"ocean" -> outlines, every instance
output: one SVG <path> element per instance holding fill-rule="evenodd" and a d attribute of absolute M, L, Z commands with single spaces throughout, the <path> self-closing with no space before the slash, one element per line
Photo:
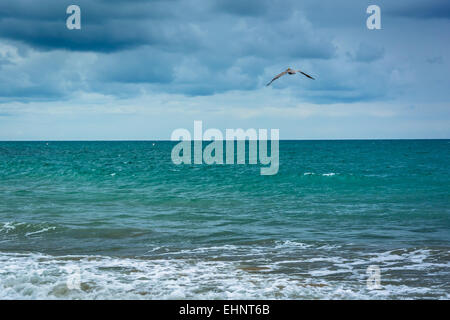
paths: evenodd
<path fill-rule="evenodd" d="M 280 162 L 278 175 L 260 176 L 260 165 L 174 165 L 171 160 L 171 151 L 175 143 L 160 141 L 74 142 L 0 142 L 0 299 L 450 299 L 450 140 L 349 140 L 345 141 L 280 141 Z M 373 274 L 370 270 L 378 270 L 376 287 L 370 286 Z"/>

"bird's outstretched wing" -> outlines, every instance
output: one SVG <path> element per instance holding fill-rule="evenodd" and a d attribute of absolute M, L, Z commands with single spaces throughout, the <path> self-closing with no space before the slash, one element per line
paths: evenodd
<path fill-rule="evenodd" d="M 305 73 L 300 70 L 296 71 L 299 72 L 309 78 L 315 80 L 313 77 Z"/>
<path fill-rule="evenodd" d="M 285 71 L 277 75 L 267 84 L 265 85 L 268 86 L 272 83 L 272 82 L 276 80 L 287 73 L 287 71 Z"/>

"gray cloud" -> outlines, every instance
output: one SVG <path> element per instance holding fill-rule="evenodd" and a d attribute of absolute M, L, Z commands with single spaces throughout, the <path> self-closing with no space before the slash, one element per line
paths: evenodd
<path fill-rule="evenodd" d="M 78 51 L 90 51 L 109 52 L 149 44 L 171 43 L 169 36 L 172 29 L 172 25 L 166 25 L 165 21 L 176 21 L 176 17 L 170 5 L 177 1 L 130 1 L 126 2 L 118 1 L 95 1 L 80 0 L 76 3 L 81 7 L 82 30 L 67 30 L 66 25 L 66 9 L 73 1 L 60 1 L 44 0 L 39 2 L 27 0 L 18 0 L 13 2 L 1 2 L 0 7 L 0 36 L 10 39 L 23 41 L 35 47 L 47 50 L 52 49 L 64 49 Z"/>
<path fill-rule="evenodd" d="M 424 18 L 422 19 L 439 18 L 450 19 L 450 2 L 443 0 L 414 1 L 401 1 L 397 2 L 389 3 L 385 0 L 383 4 L 385 3 L 388 8 L 387 13 L 396 16 L 400 16 L 414 18 Z"/>
<path fill-rule="evenodd" d="M 380 59 L 384 57 L 385 52 L 385 48 L 378 48 L 372 45 L 365 43 L 360 43 L 360 44 L 353 54 L 349 52 L 347 55 L 352 61 L 361 62 L 372 62 Z"/>
<path fill-rule="evenodd" d="M 245 1 L 237 0 L 217 0 L 215 4 L 217 11 L 225 12 L 238 15 L 251 16 L 260 16 L 266 14 L 269 9 L 269 0 L 249 0 Z"/>
<path fill-rule="evenodd" d="M 431 57 L 426 59 L 427 62 L 431 64 L 443 64 L 444 62 L 444 61 L 442 56 L 434 56 L 436 57 Z"/>
<path fill-rule="evenodd" d="M 93 1 L 81 0 L 76 2 L 82 9 L 82 30 L 67 30 L 65 26 L 66 10 L 71 1 L 43 0 L 39 2 L 28 0 L 0 3 L 0 43 L 9 47 L 0 53 L 0 101 L 28 101 L 34 99 L 67 99 L 75 92 L 92 92 L 124 97 L 138 95 L 142 92 L 180 93 L 188 96 L 211 95 L 235 90 L 249 91 L 261 88 L 275 74 L 290 66 L 304 69 L 318 78 L 314 83 L 298 78 L 287 78 L 276 82 L 270 90 L 293 87 L 298 97 L 308 102 L 321 103 L 371 101 L 392 98 L 410 75 L 402 69 L 392 69 L 399 54 L 392 44 L 395 40 L 392 32 L 383 34 L 365 30 L 366 7 L 370 2 L 339 1 L 324 0 L 319 7 L 316 1 L 272 0 L 217 0 L 154 1 L 134 0 Z M 412 20 L 446 16 L 447 6 L 435 1 L 424 3 L 400 0 L 394 3 L 380 0 L 381 11 L 389 16 L 408 16 Z"/>

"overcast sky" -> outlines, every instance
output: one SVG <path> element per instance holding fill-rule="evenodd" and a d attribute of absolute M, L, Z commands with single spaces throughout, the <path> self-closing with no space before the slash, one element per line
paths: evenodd
<path fill-rule="evenodd" d="M 173 130 L 182 127 L 193 130 L 193 120 L 203 120 L 203 128 L 279 128 L 281 139 L 428 138 L 450 138 L 450 0 L 347 1 L 319 0 L 96 0 L 1 0 L 0 5 L 0 140 L 169 139 Z M 66 9 L 72 3 L 81 7 L 81 30 L 67 30 L 66 25 Z M 371 3 L 381 7 L 381 30 L 368 30 L 366 26 L 366 9 Z M 296 75 L 283 77 L 268 87 L 264 86 L 276 74 L 289 67 L 303 70 L 315 77 L 315 81 Z"/>

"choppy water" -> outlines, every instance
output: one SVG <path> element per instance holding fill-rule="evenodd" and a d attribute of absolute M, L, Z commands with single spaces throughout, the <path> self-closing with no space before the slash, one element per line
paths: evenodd
<path fill-rule="evenodd" d="M 142 298 L 146 299 L 169 298 L 294 298 L 370 298 L 380 299 L 403 298 L 450 298 L 450 140 L 429 140 L 425 141 L 280 141 L 280 172 L 274 176 L 260 176 L 259 165 L 173 165 L 170 158 L 172 142 L 0 142 L 0 298 Z M 381 290 L 369 290 L 366 285 L 368 265 L 380 266 L 381 273 Z"/>

